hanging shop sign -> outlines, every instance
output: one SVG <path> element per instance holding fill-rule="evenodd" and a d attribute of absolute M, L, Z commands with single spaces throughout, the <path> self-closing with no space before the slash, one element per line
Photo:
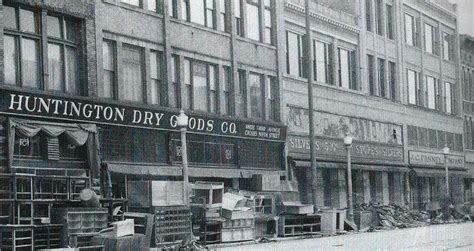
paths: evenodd
<path fill-rule="evenodd" d="M 410 165 L 425 166 L 444 166 L 444 155 L 440 153 L 436 153 L 417 151 L 409 151 L 409 161 Z M 464 168 L 464 156 L 452 155 L 447 155 L 447 162 L 449 167 Z"/>
<path fill-rule="evenodd" d="M 403 163 L 403 147 L 396 145 L 384 145 L 375 143 L 361 142 L 353 142 L 351 150 L 351 155 L 354 160 L 367 160 L 376 162 L 379 161 L 386 161 L 398 163 Z M 347 155 L 343 139 L 326 138 L 322 137 L 315 137 L 315 141 L 316 155 L 321 158 L 327 157 L 339 159 L 344 159 Z M 288 135 L 288 144 L 290 155 L 291 153 L 310 154 L 310 142 L 308 136 L 304 136 Z"/>
<path fill-rule="evenodd" d="M 88 122 L 150 128 L 165 130 L 175 130 L 179 129 L 177 125 L 177 113 L 164 110 L 152 109 L 102 103 L 91 100 L 71 98 L 57 97 L 46 95 L 31 94 L 27 93 L 14 91 L 0 90 L 0 113 L 13 114 L 71 120 Z M 238 137 L 264 140 L 285 141 L 286 131 L 286 127 L 282 126 L 259 124 L 228 119 L 214 118 L 188 114 L 189 118 L 188 130 L 192 132 L 215 135 Z"/>

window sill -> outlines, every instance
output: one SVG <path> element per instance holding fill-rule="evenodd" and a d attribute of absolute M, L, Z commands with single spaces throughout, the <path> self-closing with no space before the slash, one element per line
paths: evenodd
<path fill-rule="evenodd" d="M 176 23 L 182 24 L 188 26 L 205 31 L 206 31 L 219 35 L 225 36 L 230 38 L 230 34 L 226 32 L 222 31 L 207 27 L 206 26 L 183 20 L 170 17 L 170 21 Z"/>
<path fill-rule="evenodd" d="M 163 15 L 160 13 L 154 12 L 150 10 L 146 10 L 142 7 L 144 6 L 137 6 L 124 3 L 123 3 L 118 0 L 102 0 L 104 3 L 113 5 L 129 10 L 144 14 L 151 16 L 163 18 Z"/>
<path fill-rule="evenodd" d="M 328 89 L 332 89 L 340 91 L 347 92 L 360 95 L 364 95 L 365 94 L 361 91 L 359 91 L 351 89 L 341 87 L 337 85 L 334 85 L 326 83 L 314 81 L 312 81 L 314 87 L 314 85 L 315 85 L 328 88 Z M 283 77 L 287 79 L 295 80 L 299 82 L 304 82 L 306 85 L 307 83 L 307 78 L 304 78 L 286 74 L 284 74 Z"/>
<path fill-rule="evenodd" d="M 243 41 L 255 44 L 258 44 L 264 47 L 266 47 L 272 49 L 276 49 L 276 47 L 277 46 L 273 45 L 259 41 L 248 38 L 243 37 L 241 36 L 237 36 L 237 40 Z"/>
<path fill-rule="evenodd" d="M 375 100 L 382 101 L 387 101 L 398 104 L 402 104 L 400 100 L 388 98 L 389 97 L 385 97 L 374 95 L 373 95 L 369 93 L 368 95 L 367 93 L 367 95 Z"/>
<path fill-rule="evenodd" d="M 419 47 L 414 45 L 410 45 L 405 42 L 405 44 L 404 42 L 405 47 L 413 49 L 418 51 L 422 51 L 423 50 Z"/>
<path fill-rule="evenodd" d="M 446 63 L 454 65 L 456 64 L 453 60 L 443 59 L 445 58 L 442 59 L 444 63 Z"/>
<path fill-rule="evenodd" d="M 454 117 L 458 117 L 458 115 L 456 114 L 451 114 L 441 111 L 435 109 L 431 109 L 424 106 L 417 105 L 411 104 L 407 104 L 408 107 L 416 108 L 420 110 L 424 111 L 441 115 L 445 116 Z"/>

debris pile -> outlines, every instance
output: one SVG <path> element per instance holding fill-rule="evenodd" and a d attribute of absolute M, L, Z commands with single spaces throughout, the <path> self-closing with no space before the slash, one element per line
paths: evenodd
<path fill-rule="evenodd" d="M 438 224 L 460 222 L 470 220 L 466 215 L 459 211 L 453 209 L 449 212 L 452 214 L 448 217 L 446 217 L 438 210 L 434 211 L 416 210 L 409 210 L 408 208 L 393 204 L 387 205 L 382 205 L 374 203 L 372 204 L 360 204 L 355 206 L 355 213 L 360 215 L 364 213 L 370 212 L 372 219 L 368 225 L 369 226 L 359 226 L 361 230 L 373 231 L 374 230 L 400 228 L 407 228 L 423 226 L 434 224 Z"/>

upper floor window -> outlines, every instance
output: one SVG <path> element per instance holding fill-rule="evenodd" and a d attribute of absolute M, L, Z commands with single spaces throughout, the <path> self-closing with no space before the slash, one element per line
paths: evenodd
<path fill-rule="evenodd" d="M 237 35 L 242 36 L 243 34 L 242 15 L 242 9 L 241 0 L 238 0 L 234 1 L 234 11 L 235 27 Z"/>
<path fill-rule="evenodd" d="M 455 113 L 454 109 L 455 99 L 454 100 L 455 95 L 454 88 L 454 84 L 447 82 L 445 82 L 445 112 L 449 114 L 453 114 Z"/>
<path fill-rule="evenodd" d="M 238 72 L 238 81 L 239 81 L 238 85 L 236 85 L 237 90 L 235 90 L 236 95 L 235 106 L 235 111 L 236 115 L 242 117 L 246 116 L 247 112 L 246 113 L 247 105 L 247 97 L 246 99 L 247 91 L 247 74 L 245 70 L 239 69 Z"/>
<path fill-rule="evenodd" d="M 150 96 L 150 103 L 153 104 L 161 104 L 163 88 L 162 87 L 162 71 L 161 73 L 162 65 L 162 54 L 156 51 L 150 51 L 150 87 L 148 91 L 148 92 Z"/>
<path fill-rule="evenodd" d="M 383 15 L 383 0 L 377 0 L 375 1 L 376 5 L 375 7 L 376 9 L 376 30 L 377 34 L 383 36 L 384 34 Z"/>
<path fill-rule="evenodd" d="M 417 25 L 414 17 L 408 14 L 405 14 L 405 41 L 408 45 L 413 46 L 417 46 L 418 44 L 417 40 L 418 34 Z"/>
<path fill-rule="evenodd" d="M 394 62 L 389 61 L 388 63 L 389 69 L 388 68 L 389 78 L 389 95 L 390 99 L 395 100 L 397 99 L 397 94 L 396 96 L 397 88 L 397 74 L 396 63 Z"/>
<path fill-rule="evenodd" d="M 373 20 L 372 11 L 372 0 L 365 0 L 365 4 L 366 18 L 366 27 L 367 31 L 372 31 L 372 24 Z"/>
<path fill-rule="evenodd" d="M 223 106 L 221 110 L 222 115 L 223 114 L 231 114 L 230 99 L 230 92 L 232 84 L 232 68 L 227 66 L 224 66 L 224 82 L 222 86 L 222 94 Z"/>
<path fill-rule="evenodd" d="M 378 65 L 378 80 L 379 86 L 378 84 L 379 90 L 379 96 L 383 97 L 387 97 L 386 79 L 385 59 L 379 58 L 377 59 Z"/>
<path fill-rule="evenodd" d="M 142 48 L 130 45 L 126 45 L 124 44 L 122 48 L 122 55 L 121 68 L 122 82 L 118 84 L 118 96 L 120 100 L 124 100 L 140 102 L 144 102 L 144 82 L 143 71 L 144 67 L 143 52 Z"/>
<path fill-rule="evenodd" d="M 218 87 L 216 75 L 217 74 L 215 65 L 189 59 L 184 59 L 184 77 L 183 79 L 185 86 L 183 101 L 183 107 L 190 109 L 215 113 L 217 112 L 217 100 Z"/>
<path fill-rule="evenodd" d="M 135 6 L 141 6 L 142 2 L 141 4 L 141 0 L 121 0 L 122 3 L 124 3 Z"/>
<path fill-rule="evenodd" d="M 247 0 L 246 9 L 247 13 L 246 17 L 247 21 L 247 25 L 246 29 L 247 33 L 247 37 L 254 40 L 260 41 L 260 21 L 259 8 L 258 1 L 252 0 Z"/>
<path fill-rule="evenodd" d="M 98 92 L 99 97 L 110 98 L 114 98 L 114 92 L 113 92 L 116 81 L 115 73 L 116 66 L 115 45 L 112 41 L 104 40 L 103 43 L 103 58 L 102 56 L 103 64 L 103 78 L 102 85 L 99 85 Z"/>
<path fill-rule="evenodd" d="M 332 73 L 331 74 L 330 53 L 330 44 L 314 40 L 313 42 L 314 60 L 313 66 L 315 75 L 314 74 L 314 79 L 319 82 L 324 83 L 330 84 L 333 82 L 330 81 Z"/>
<path fill-rule="evenodd" d="M 420 105 L 422 104 L 421 99 L 421 87 L 419 81 L 419 76 L 417 72 L 412 70 L 407 70 L 408 93 L 408 103 L 411 104 L 416 105 Z"/>
<path fill-rule="evenodd" d="M 271 76 L 268 76 L 266 80 L 266 96 L 268 101 L 266 113 L 268 114 L 268 118 L 271 120 L 276 120 L 277 102 L 276 98 L 278 97 L 277 91 L 276 78 Z"/>
<path fill-rule="evenodd" d="M 289 75 L 304 77 L 303 70 L 303 63 L 304 59 L 303 52 L 303 41 L 302 43 L 303 36 L 289 31 L 287 31 L 286 44 L 287 71 Z"/>
<path fill-rule="evenodd" d="M 350 89 L 357 90 L 356 76 L 355 51 L 350 51 L 345 49 L 339 48 L 338 47 L 339 65 L 339 86 L 345 88 Z"/>
<path fill-rule="evenodd" d="M 367 66 L 368 71 L 368 75 L 369 93 L 372 95 L 376 95 L 375 80 L 374 74 L 375 68 L 375 59 L 373 55 L 367 55 L 367 62 L 368 68 Z"/>
<path fill-rule="evenodd" d="M 430 76 L 426 76 L 425 80 L 426 82 L 426 89 L 427 103 L 427 107 L 430 109 L 440 109 L 439 90 L 439 81 L 436 79 Z"/>
<path fill-rule="evenodd" d="M 183 18 L 182 19 L 205 26 L 211 28 L 215 28 L 215 6 L 214 0 L 195 0 L 191 1 L 189 0 L 185 0 L 183 12 Z M 185 11 L 186 15 L 184 15 Z"/>
<path fill-rule="evenodd" d="M 273 23 L 272 14 L 272 9 L 271 0 L 264 0 L 264 13 L 265 25 L 264 42 L 268 44 L 272 44 L 273 39 L 272 38 L 273 34 L 272 21 Z"/>
<path fill-rule="evenodd" d="M 4 18 L 8 18 L 4 30 L 4 48 L 5 84 L 15 85 L 38 89 L 43 89 L 63 92 L 77 95 L 81 93 L 81 89 L 78 71 L 79 58 L 78 54 L 79 32 L 79 22 L 75 19 L 49 12 L 42 16 L 37 12 L 27 9 L 17 7 L 3 6 Z M 42 75 L 46 76 L 47 83 L 43 83 Z M 43 68 L 44 63 L 47 63 L 48 68 Z M 42 41 L 44 41 L 45 47 L 41 47 Z M 46 23 L 46 27 L 42 27 L 42 23 Z M 44 18 L 46 22 L 41 22 Z"/>
<path fill-rule="evenodd" d="M 248 86 L 250 97 L 249 103 L 250 107 L 250 117 L 253 118 L 262 119 L 264 114 L 263 111 L 264 105 L 263 100 L 264 102 L 263 95 L 263 87 L 264 87 L 262 79 L 262 75 L 257 74 L 253 73 L 249 73 L 249 84 Z"/>
<path fill-rule="evenodd" d="M 228 0 L 219 0 L 220 9 L 219 18 L 221 24 L 220 29 L 222 31 L 228 32 L 228 24 L 227 20 L 228 10 L 227 12 L 228 4 Z"/>
<path fill-rule="evenodd" d="M 432 54 L 437 54 L 437 49 L 438 45 L 437 34 L 436 30 L 432 25 L 426 24 L 424 26 L 424 39 L 425 51 Z"/>
<path fill-rule="evenodd" d="M 454 56 L 453 47 L 453 41 L 452 43 L 453 36 L 447 33 L 443 32 L 443 58 L 446 60 L 453 60 L 453 54 Z"/>
<path fill-rule="evenodd" d="M 387 34 L 387 38 L 389 39 L 393 39 L 395 38 L 394 19 L 394 15 L 393 6 L 387 4 L 386 7 L 386 19 L 387 29 L 386 27 Z"/>
<path fill-rule="evenodd" d="M 150 11 L 158 13 L 162 13 L 161 9 L 162 7 L 162 0 L 147 0 L 148 8 Z"/>

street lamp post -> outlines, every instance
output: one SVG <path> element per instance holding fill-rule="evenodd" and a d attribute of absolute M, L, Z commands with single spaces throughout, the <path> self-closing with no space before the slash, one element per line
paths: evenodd
<path fill-rule="evenodd" d="M 351 153 L 352 141 L 352 137 L 348 135 L 344 138 L 344 143 L 347 153 L 347 174 L 348 194 L 348 201 L 349 215 L 348 219 L 352 222 L 354 221 L 353 202 L 352 193 L 352 184 L 351 163 Z"/>
<path fill-rule="evenodd" d="M 450 195 L 449 190 L 449 184 L 448 167 L 448 155 L 450 151 L 450 149 L 446 144 L 445 147 L 443 149 L 444 160 L 445 172 L 445 176 L 446 192 L 448 199 Z"/>
<path fill-rule="evenodd" d="M 180 129 L 181 139 L 181 151 L 183 168 L 182 172 L 183 174 L 183 191 L 184 201 L 187 207 L 190 205 L 189 201 L 188 184 L 189 186 L 188 169 L 188 163 L 186 134 L 188 123 L 188 116 L 183 112 L 185 111 L 181 110 L 179 115 L 177 118 L 177 124 Z"/>

